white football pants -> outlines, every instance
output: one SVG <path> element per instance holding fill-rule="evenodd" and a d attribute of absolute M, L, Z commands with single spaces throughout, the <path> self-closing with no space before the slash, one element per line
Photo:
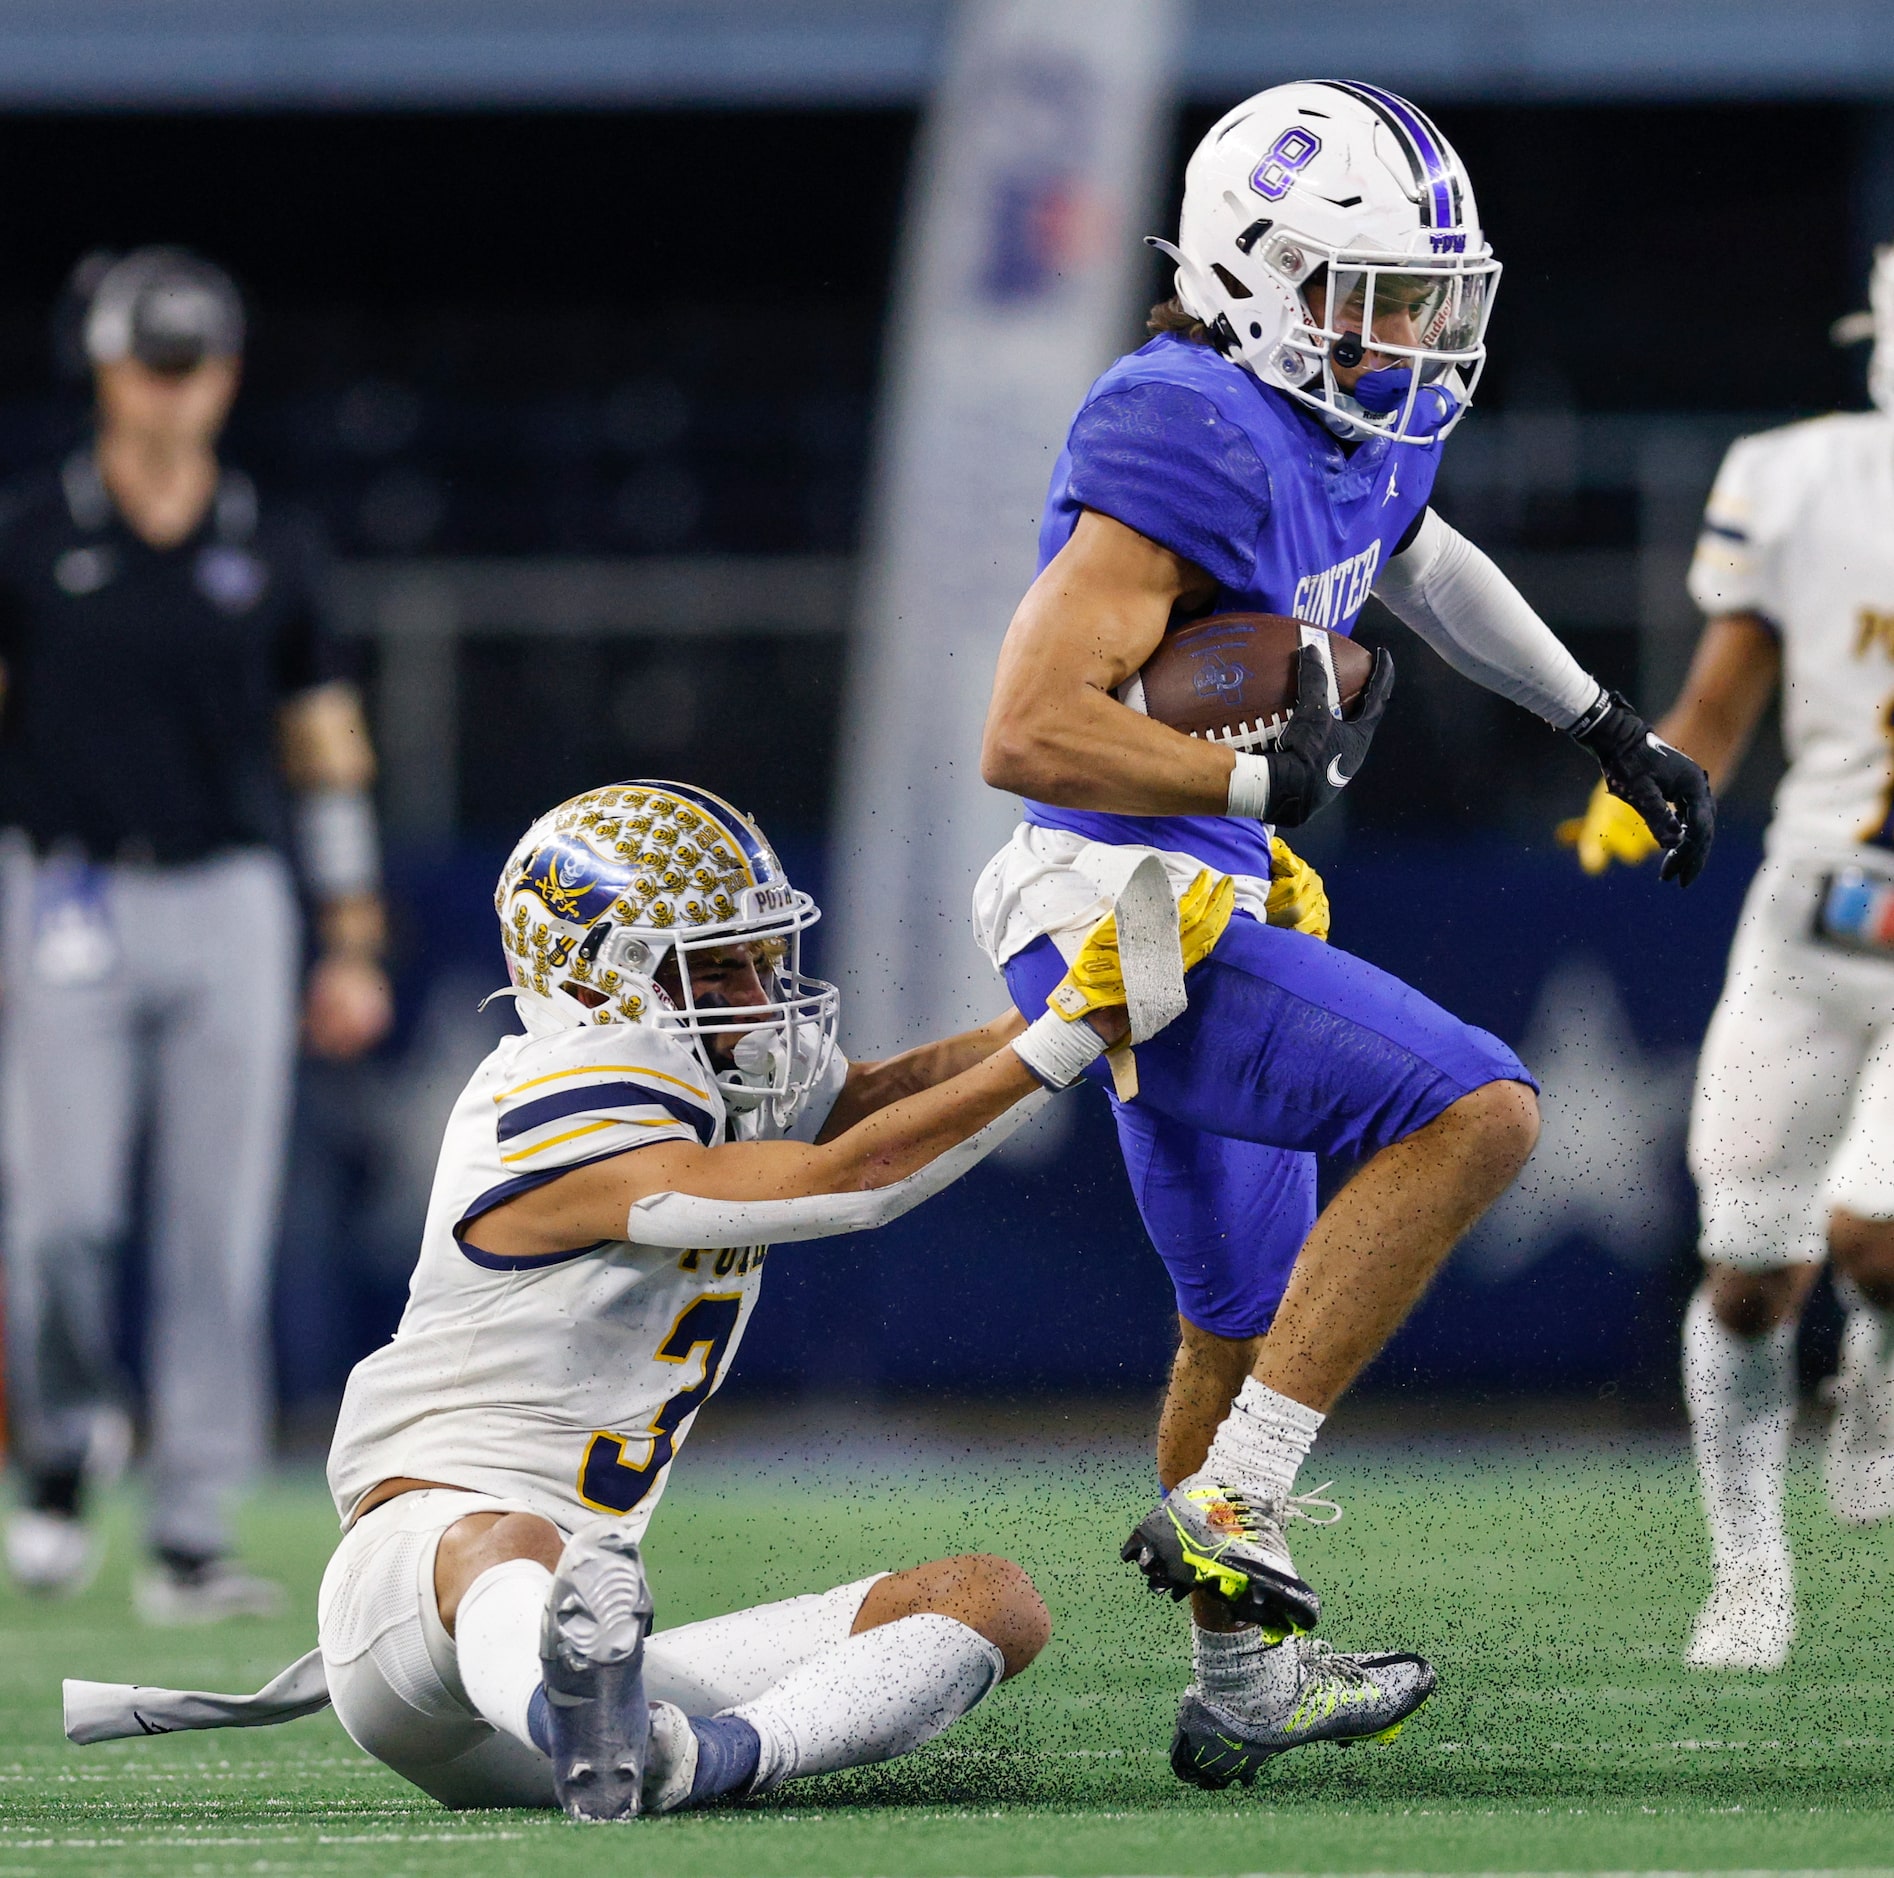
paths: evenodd
<path fill-rule="evenodd" d="M 1837 1204 L 1870 1219 L 1894 1219 L 1894 960 L 1854 955 L 1813 939 L 1811 929 L 1822 879 L 1831 864 L 1767 860 L 1751 884 L 1733 946 L 1726 983 L 1704 1042 L 1690 1127 L 1688 1159 L 1700 1193 L 1703 1257 L 1754 1270 L 1825 1259 L 1827 1213 Z"/>
<path fill-rule="evenodd" d="M 153 1544 L 194 1552 L 222 1551 L 229 1543 L 227 1500 L 261 1457 L 268 1417 L 268 1283 L 296 1039 L 299 921 L 286 863 L 271 850 L 241 850 L 188 866 L 84 866 L 35 858 L 21 836 L 0 839 L 0 1164 L 6 1268 L 8 1400 L 15 1453 L 27 1467 L 51 1471 L 80 1465 L 99 1409 L 117 1396 L 111 1329 L 117 1262 L 130 1227 L 136 1147 L 149 1130 L 150 1283 L 147 1322 Z"/>
<path fill-rule="evenodd" d="M 481 1719 L 466 1696 L 452 1640 L 441 1623 L 434 1593 L 434 1558 L 443 1531 L 470 1512 L 535 1512 L 524 1503 L 436 1488 L 405 1493 L 365 1516 L 345 1535 L 324 1576 L 319 1598 L 319 1637 L 333 1706 L 346 1731 L 363 1750 L 449 1808 L 554 1806 L 549 1760 Z M 652 1634 L 645 1649 L 647 1695 L 701 1716 L 753 1700 L 803 1663 L 845 1642 L 876 1575 L 853 1583 Z"/>

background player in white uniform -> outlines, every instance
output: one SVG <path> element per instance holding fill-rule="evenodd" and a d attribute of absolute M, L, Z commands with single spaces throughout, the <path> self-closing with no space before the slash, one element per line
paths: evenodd
<path fill-rule="evenodd" d="M 1835 1515 L 1860 1523 L 1894 1514 L 1894 1382 L 1889 1381 L 1894 1299 L 1894 249 L 1882 250 L 1871 282 L 1877 339 L 1870 381 L 1877 411 L 1831 415 L 1740 440 L 1730 448 L 1711 495 L 1688 584 L 1709 619 L 1683 690 L 1658 733 L 1703 763 L 1720 790 L 1780 682 L 1783 742 L 1790 759 L 1702 1053 L 1688 1146 L 1701 1204 L 1705 1277 L 1685 1316 L 1684 1379 L 1714 1555 L 1715 1587 L 1695 1626 L 1688 1659 L 1699 1667 L 1773 1669 L 1785 1660 L 1795 1631 L 1793 1578 L 1783 1519 L 1783 1491 L 1795 1404 L 1794 1329 L 1824 1256 L 1831 1259 L 1848 1315 L 1826 1480 Z M 1590 872 L 1653 852 L 1649 835 L 1625 806 L 1600 792 L 1567 834 Z"/>
<path fill-rule="evenodd" d="M 653 1636 L 637 1545 L 700 1406 L 721 1381 L 755 1303 L 767 1241 L 817 1237 L 881 1224 L 958 1177 L 1030 1111 L 1042 1085 L 1067 1085 L 1124 1030 L 1113 921 L 1076 957 L 1065 1012 L 1027 1027 L 1014 1015 L 883 1064 L 848 1065 L 833 1048 L 837 992 L 798 970 L 799 933 L 817 917 L 753 824 L 715 797 L 678 784 L 628 784 L 579 796 L 529 829 L 502 875 L 497 903 L 526 1034 L 505 1039 L 474 1074 L 450 1116 L 407 1312 L 395 1337 L 351 1376 L 330 1460 L 329 1480 L 347 1530 L 320 1592 L 320 1655 L 279 1680 L 275 1720 L 329 1697 L 359 1745 L 448 1805 L 552 1805 L 591 1819 L 673 1808 L 910 1751 L 953 1722 L 1042 1648 L 1050 1626 L 1036 1591 L 1018 1566 L 983 1554 L 943 1560 Z M 244 1702 L 68 1684 L 68 1730 L 77 1739 L 238 1719 Z M 1207 873 L 1182 907 L 1181 964 L 1203 956 L 1228 919 L 1230 886 Z"/>

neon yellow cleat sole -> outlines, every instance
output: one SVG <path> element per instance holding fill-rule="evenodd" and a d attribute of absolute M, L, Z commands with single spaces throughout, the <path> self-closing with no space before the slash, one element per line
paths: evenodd
<path fill-rule="evenodd" d="M 1181 1599 L 1200 1589 L 1225 1600 L 1237 1618 L 1260 1625 L 1272 1642 L 1313 1631 L 1320 1619 L 1320 1598 L 1305 1581 L 1233 1546 L 1211 1552 L 1179 1521 L 1166 1498 L 1144 1518 L 1121 1549 L 1120 1558 L 1139 1567 L 1152 1591 Z"/>

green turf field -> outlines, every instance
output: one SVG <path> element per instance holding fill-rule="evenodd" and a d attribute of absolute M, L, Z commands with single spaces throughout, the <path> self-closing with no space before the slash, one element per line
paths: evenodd
<path fill-rule="evenodd" d="M 931 1459 L 843 1470 L 817 1459 L 764 1470 L 723 1457 L 683 1468 L 649 1545 L 662 1625 L 953 1549 L 1007 1550 L 1034 1571 L 1056 1619 L 1052 1649 L 968 1724 L 905 1765 L 802 1785 L 752 1808 L 604 1830 L 523 1814 L 446 1814 L 359 1755 L 328 1715 L 284 1727 L 70 1749 L 58 1730 L 61 1673 L 247 1690 L 313 1641 L 313 1595 L 332 1529 L 315 1477 L 286 1479 L 257 1503 L 251 1527 L 253 1556 L 295 1588 L 301 1615 L 202 1633 L 141 1633 L 126 1611 L 127 1506 L 116 1508 L 114 1566 L 81 1602 L 50 1608 L 0 1600 L 0 1878 L 19 1873 L 288 1874 L 916 1874 L 1801 1870 L 1894 1866 L 1894 1533 L 1844 1533 L 1820 1509 L 1811 1457 L 1800 1461 L 1795 1521 L 1804 1585 L 1803 1635 L 1790 1670 L 1777 1678 L 1687 1676 L 1676 1660 L 1707 1569 L 1681 1443 L 1512 1444 L 1427 1463 L 1362 1448 L 1330 1456 L 1349 1517 L 1332 1533 L 1298 1529 L 1297 1560 L 1326 1595 L 1337 1643 L 1419 1645 L 1438 1659 L 1442 1692 L 1389 1748 L 1301 1751 L 1252 1794 L 1197 1795 L 1174 1784 L 1164 1761 L 1184 1627 L 1114 1555 L 1144 1495 L 1144 1473 L 1121 1446 L 1106 1460 Z"/>

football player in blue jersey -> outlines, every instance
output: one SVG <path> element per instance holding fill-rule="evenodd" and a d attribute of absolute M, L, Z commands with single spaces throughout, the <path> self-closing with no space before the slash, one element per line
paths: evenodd
<path fill-rule="evenodd" d="M 1152 342 L 1109 368 L 1085 398 L 1055 469 L 1040 540 L 1041 573 L 1016 612 L 1001 655 L 982 757 L 987 782 L 1027 798 L 1023 825 L 982 877 L 975 904 L 982 941 L 1024 1013 L 1040 1012 L 1131 849 L 1154 850 L 1180 886 L 1206 864 L 1236 877 L 1238 915 L 1190 979 L 1188 1012 L 1136 1053 L 1138 1094 L 1113 1104 L 1137 1204 L 1175 1285 L 1182 1335 L 1157 1438 L 1163 1498 L 1124 1548 L 1158 1588 L 1193 1597 L 1194 1672 L 1172 1750 L 1178 1776 L 1206 1787 L 1251 1781 L 1265 1760 L 1308 1741 L 1386 1736 L 1432 1692 L 1434 1671 L 1417 1655 L 1345 1656 L 1312 1639 L 1320 1601 L 1292 1565 L 1284 1528 L 1323 1504 L 1292 1489 L 1325 1413 L 1403 1319 L 1453 1245 L 1520 1171 L 1538 1132 L 1535 1084 L 1513 1051 L 1377 969 L 1324 944 L 1325 914 L 1296 930 L 1268 924 L 1273 826 L 1298 826 L 1334 799 L 1359 768 L 1393 682 L 1383 651 L 1354 720 L 1334 714 L 1319 650 L 1303 650 L 1298 703 L 1278 741 L 1231 744 L 1187 737 L 1114 699 L 1176 624 L 1221 611 L 1292 614 L 1347 634 L 1371 591 L 1458 670 L 1579 739 L 1666 851 L 1663 875 L 1687 885 L 1705 863 L 1715 812 L 1705 775 L 1582 669 L 1493 564 L 1427 506 L 1442 447 L 1477 382 L 1497 273 L 1461 161 L 1420 110 L 1373 85 L 1321 81 L 1280 85 L 1246 100 L 1211 129 L 1188 165 L 1172 297 L 1154 310 Z M 1360 1169 L 1317 1219 L 1315 1163 L 1320 1154 L 1356 1157 Z"/>

